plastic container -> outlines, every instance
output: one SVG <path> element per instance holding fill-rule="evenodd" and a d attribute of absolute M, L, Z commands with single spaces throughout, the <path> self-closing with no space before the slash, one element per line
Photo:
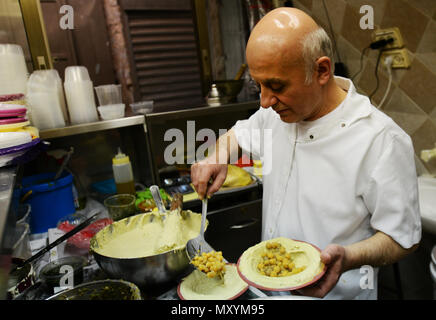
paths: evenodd
<path fill-rule="evenodd" d="M 128 217 L 136 214 L 136 208 L 135 204 L 136 196 L 129 194 L 118 194 L 108 198 L 104 200 L 104 204 L 108 210 L 109 215 L 113 221 L 117 221 Z"/>
<path fill-rule="evenodd" d="M 130 106 L 135 114 L 147 114 L 153 112 L 154 102 L 155 101 L 152 100 L 148 101 L 144 101 L 132 103 L 131 102 Z"/>
<path fill-rule="evenodd" d="M 97 108 L 102 119 L 105 120 L 109 120 L 116 119 L 124 117 L 125 113 L 125 104 L 114 104 L 112 105 L 108 105 L 100 106 Z"/>
<path fill-rule="evenodd" d="M 99 103 L 100 106 L 113 105 L 121 104 L 122 100 L 121 85 L 118 85 L 113 84 L 109 85 L 104 85 L 95 87 L 95 91 L 96 91 Z"/>
<path fill-rule="evenodd" d="M 70 66 L 65 69 L 65 82 L 76 82 L 89 81 L 91 80 L 88 71 L 86 67 L 82 66 Z"/>
<path fill-rule="evenodd" d="M 70 66 L 65 69 L 65 80 L 64 85 L 65 93 L 70 120 L 72 124 L 80 124 L 98 121 L 98 117 L 93 88 L 93 84 L 89 77 L 88 71 L 85 67 L 77 66 Z"/>
<path fill-rule="evenodd" d="M 26 87 L 28 76 L 28 72 L 26 63 L 22 48 L 18 45 L 14 44 L 0 44 L 0 95 L 26 93 Z"/>
<path fill-rule="evenodd" d="M 130 194 L 135 195 L 136 193 L 132 168 L 129 158 L 126 154 L 122 153 L 119 147 L 118 152 L 112 160 L 113 165 L 112 165 L 114 177 L 115 182 L 118 194 Z"/>
<path fill-rule="evenodd" d="M 56 70 L 37 70 L 31 74 L 27 86 L 27 101 L 30 108 L 30 115 L 32 124 L 41 130 L 66 127 L 64 109 L 64 104 L 61 100 L 61 96 L 59 90 L 59 76 Z"/>
<path fill-rule="evenodd" d="M 31 191 L 25 202 L 31 205 L 32 210 L 30 220 L 30 225 L 31 233 L 42 233 L 47 232 L 49 228 L 55 228 L 59 220 L 65 216 L 75 212 L 74 200 L 72 190 L 73 176 L 65 171 L 58 180 L 53 181 L 55 173 L 45 173 L 22 178 L 22 183 L 23 187 L 22 192 L 22 197 Z"/>
<path fill-rule="evenodd" d="M 83 281 L 83 267 L 87 265 L 88 261 L 85 257 L 79 256 L 68 256 L 51 262 L 44 266 L 39 273 L 39 277 L 50 287 L 58 287 L 62 286 L 61 282 L 61 278 L 66 276 L 65 272 L 61 272 L 62 266 L 69 266 L 73 269 L 72 280 L 73 281 L 72 285 L 75 286 L 81 284 Z"/>

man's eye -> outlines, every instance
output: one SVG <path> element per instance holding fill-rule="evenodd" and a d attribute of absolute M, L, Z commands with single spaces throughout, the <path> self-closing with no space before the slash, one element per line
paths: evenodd
<path fill-rule="evenodd" d="M 282 91 L 284 87 L 281 85 L 273 85 L 269 88 L 275 92 L 280 92 Z"/>

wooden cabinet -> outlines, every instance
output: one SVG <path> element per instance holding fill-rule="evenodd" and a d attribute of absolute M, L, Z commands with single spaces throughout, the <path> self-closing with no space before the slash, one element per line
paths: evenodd
<path fill-rule="evenodd" d="M 64 79 L 64 71 L 67 66 L 74 65 L 81 65 L 87 67 L 88 71 L 93 82 L 94 86 L 116 83 L 116 79 L 111 54 L 111 49 L 107 30 L 103 4 L 102 0 L 41 0 L 41 6 L 48 40 L 53 61 L 54 68 L 57 69 L 62 79 Z M 59 22 L 63 15 L 60 12 L 60 8 L 64 5 L 69 5 L 74 9 L 73 29 L 62 29 Z"/>

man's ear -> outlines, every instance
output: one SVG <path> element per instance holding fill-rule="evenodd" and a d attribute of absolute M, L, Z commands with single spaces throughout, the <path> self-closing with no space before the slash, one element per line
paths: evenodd
<path fill-rule="evenodd" d="M 323 57 L 318 58 L 316 62 L 317 66 L 317 80 L 320 85 L 324 85 L 328 82 L 331 77 L 331 60 L 327 56 L 323 56 Z"/>

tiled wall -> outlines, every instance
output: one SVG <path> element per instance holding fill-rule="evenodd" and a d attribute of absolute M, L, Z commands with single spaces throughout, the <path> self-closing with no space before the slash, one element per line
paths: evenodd
<path fill-rule="evenodd" d="M 370 44 L 373 30 L 364 30 L 360 28 L 359 22 L 363 14 L 359 12 L 362 5 L 371 5 L 374 10 L 374 28 L 383 28 L 398 27 L 402 35 L 411 61 L 410 69 L 394 69 L 391 88 L 390 92 L 381 109 L 397 122 L 412 138 L 418 158 L 422 149 L 434 149 L 436 141 L 436 0 L 293 0 L 294 6 L 308 13 L 331 35 L 330 29 L 324 3 L 328 12 L 335 37 L 340 60 L 347 66 L 351 78 L 360 68 L 360 59 L 362 50 Z M 359 92 L 369 95 L 376 88 L 375 68 L 378 55 L 378 50 L 369 50 L 363 60 L 363 69 L 353 80 Z M 388 86 L 388 75 L 381 62 L 378 69 L 379 81 L 379 87 L 373 98 L 373 104 L 378 105 L 382 99 Z M 436 174 L 436 160 L 424 164 L 431 174 Z"/>

